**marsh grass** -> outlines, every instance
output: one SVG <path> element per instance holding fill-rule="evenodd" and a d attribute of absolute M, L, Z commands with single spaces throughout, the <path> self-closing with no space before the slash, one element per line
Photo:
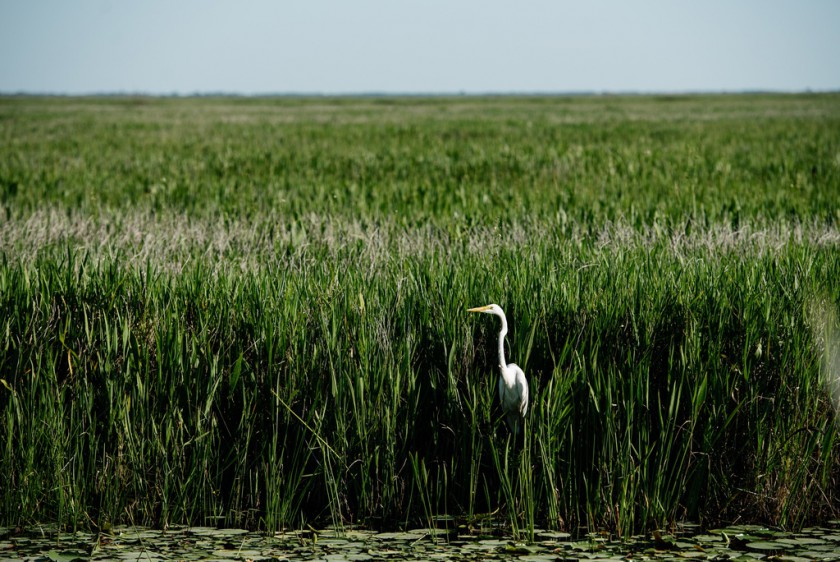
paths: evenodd
<path fill-rule="evenodd" d="M 6 525 L 55 520 L 72 527 L 101 527 L 107 523 L 233 525 L 276 530 L 325 521 L 337 527 L 361 522 L 382 527 L 421 523 L 433 529 L 453 515 L 468 525 L 496 512 L 518 537 L 532 541 L 535 527 L 607 529 L 622 535 L 679 521 L 758 520 L 791 527 L 837 515 L 836 317 L 839 275 L 840 113 L 836 96 L 724 97 L 709 98 L 378 100 L 2 100 L 0 267 L 0 517 Z M 533 395 L 522 444 L 509 439 L 496 398 L 495 326 L 470 321 L 465 308 L 490 301 L 502 305 L 511 321 L 508 356 L 525 367 Z"/>

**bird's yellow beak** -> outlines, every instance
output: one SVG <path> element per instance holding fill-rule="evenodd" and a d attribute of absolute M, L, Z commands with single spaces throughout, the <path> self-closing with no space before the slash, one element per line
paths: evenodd
<path fill-rule="evenodd" d="M 485 312 L 490 309 L 490 305 L 485 305 L 487 306 L 484 306 L 468 309 L 468 312 Z"/>

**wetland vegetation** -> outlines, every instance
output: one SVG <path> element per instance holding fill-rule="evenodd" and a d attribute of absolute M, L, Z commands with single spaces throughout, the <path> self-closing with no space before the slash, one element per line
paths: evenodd
<path fill-rule="evenodd" d="M 796 529 L 835 518 L 840 507 L 838 304 L 840 289 L 840 95 L 785 95 L 395 98 L 0 98 L 0 524 L 25 527 L 48 521 L 70 529 L 98 530 L 116 525 L 244 527 L 270 531 L 325 525 L 382 529 L 432 527 L 441 515 L 475 526 L 489 516 L 516 536 L 537 540 L 534 529 L 608 531 L 622 537 L 688 520 L 708 527 L 746 521 Z M 510 323 L 508 358 L 524 368 L 532 392 L 524 442 L 511 444 L 497 404 L 493 322 L 475 322 L 466 309 L 494 302 L 504 307 Z"/>

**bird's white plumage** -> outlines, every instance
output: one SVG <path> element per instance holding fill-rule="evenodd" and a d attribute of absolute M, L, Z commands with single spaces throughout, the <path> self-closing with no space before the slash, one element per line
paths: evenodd
<path fill-rule="evenodd" d="M 527 382 L 523 370 L 516 364 L 507 364 L 504 355 L 504 339 L 508 330 L 506 318 L 502 309 L 495 304 L 469 309 L 470 312 L 478 312 L 496 315 L 501 319 L 501 329 L 499 335 L 499 361 L 500 373 L 498 390 L 501 405 L 507 416 L 507 420 L 515 435 L 520 431 L 521 425 L 527 412 L 529 395 Z"/>

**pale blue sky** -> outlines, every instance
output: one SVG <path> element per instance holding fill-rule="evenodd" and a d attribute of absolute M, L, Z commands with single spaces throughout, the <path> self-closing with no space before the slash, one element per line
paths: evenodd
<path fill-rule="evenodd" d="M 110 0 L 0 0 L 0 92 L 69 93 L 139 92 L 152 94 L 218 92 L 242 93 L 345 93 L 622 92 L 631 91 L 654 92 L 765 90 L 840 90 L 840 0 L 649 0 L 507 1 L 407 0 L 307 1 L 145 0 L 135 2 Z"/>

